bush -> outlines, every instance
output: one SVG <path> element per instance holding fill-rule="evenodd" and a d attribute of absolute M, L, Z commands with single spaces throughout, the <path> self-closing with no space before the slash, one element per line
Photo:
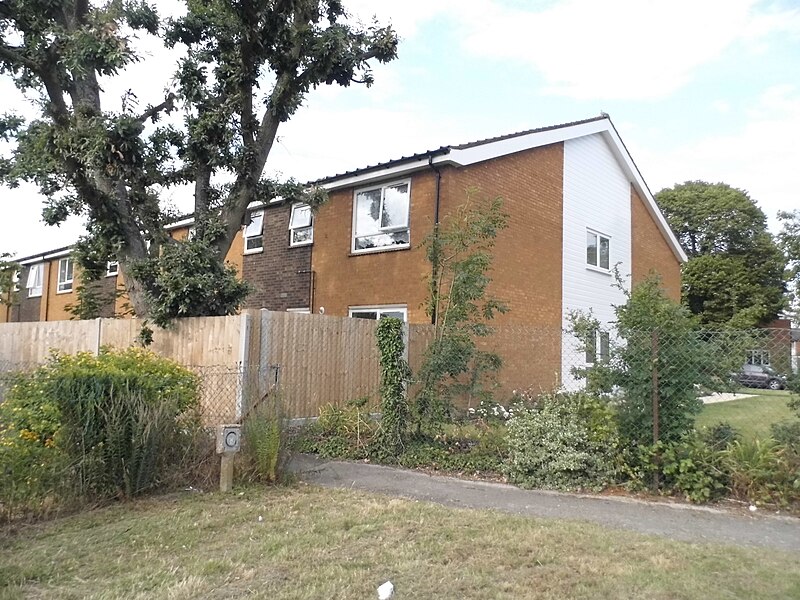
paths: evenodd
<path fill-rule="evenodd" d="M 533 409 L 522 410 L 508 421 L 508 442 L 509 454 L 505 471 L 511 481 L 524 487 L 540 487 L 566 490 L 584 488 L 598 489 L 614 481 L 617 471 L 616 457 L 619 447 L 619 435 L 612 410 L 597 398 L 581 393 L 541 396 Z"/>
<path fill-rule="evenodd" d="M 270 483 L 278 482 L 286 456 L 286 449 L 283 418 L 280 399 L 275 398 L 269 404 L 261 403 L 246 419 L 243 427 L 242 454 L 244 476 L 252 480 Z"/>
<path fill-rule="evenodd" d="M 368 457 L 370 446 L 378 426 L 370 417 L 366 408 L 367 398 L 350 401 L 344 409 L 330 404 L 321 409 L 318 420 L 307 427 L 296 442 L 296 449 L 302 452 L 316 453 L 325 458 L 363 459 Z"/>
<path fill-rule="evenodd" d="M 728 476 L 719 450 L 711 446 L 703 440 L 695 436 L 690 436 L 684 440 L 663 445 L 656 462 L 662 473 L 664 489 L 684 495 L 689 502 L 702 503 L 717 499 L 725 494 Z"/>
<path fill-rule="evenodd" d="M 755 440 L 753 441 L 734 442 L 724 454 L 725 465 L 730 474 L 730 489 L 732 497 L 754 503 L 763 503 L 785 505 L 800 501 L 800 474 L 797 469 L 798 464 L 791 455 L 787 455 L 786 448 L 771 440 L 764 441 Z"/>
<path fill-rule="evenodd" d="M 113 497 L 127 498 L 157 486 L 165 476 L 168 468 L 185 459 L 184 447 L 192 442 L 197 431 L 198 381 L 192 373 L 173 362 L 141 349 L 114 351 L 105 348 L 96 356 L 87 352 L 74 355 L 54 354 L 46 364 L 28 373 L 18 375 L 0 407 L 0 434 L 5 448 L 15 453 L 12 469 L 6 476 L 18 482 L 27 470 L 49 472 L 47 487 L 69 489 L 74 496 L 94 499 Z M 31 443 L 31 447 L 22 446 L 16 438 Z M 57 472 L 62 481 L 52 480 Z M 38 492 L 30 496 L 36 502 Z M 40 448 L 53 449 L 50 454 Z"/>

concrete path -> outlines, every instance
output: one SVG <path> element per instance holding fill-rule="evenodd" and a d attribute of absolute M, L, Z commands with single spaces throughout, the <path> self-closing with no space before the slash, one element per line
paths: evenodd
<path fill-rule="evenodd" d="M 705 404 L 710 404 L 743 399 L 754 397 L 754 394 L 730 393 L 716 392 L 708 396 L 701 397 L 700 400 Z"/>
<path fill-rule="evenodd" d="M 465 480 L 364 463 L 323 460 L 310 455 L 297 455 L 288 466 L 303 481 L 325 487 L 355 489 L 420 500 L 461 508 L 489 509 L 541 518 L 553 518 L 592 522 L 608 527 L 661 536 L 677 540 L 700 543 L 717 543 L 755 547 L 765 547 L 800 553 L 800 518 L 758 514 L 742 514 L 716 509 L 683 504 L 648 502 L 626 498 L 590 496 L 541 491 L 522 490 L 510 485 Z"/>

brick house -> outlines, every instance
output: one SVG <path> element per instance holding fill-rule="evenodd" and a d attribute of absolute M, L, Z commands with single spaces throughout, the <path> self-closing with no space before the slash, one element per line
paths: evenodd
<path fill-rule="evenodd" d="M 495 323 L 562 330 L 568 311 L 591 309 L 601 323 L 613 321 L 613 305 L 624 302 L 623 292 L 612 285 L 614 267 L 634 285 L 652 271 L 659 274 L 670 297 L 680 300 L 680 268 L 685 256 L 610 119 L 606 116 L 526 131 L 460 145 L 448 146 L 315 181 L 329 192 L 329 200 L 313 217 L 307 207 L 275 201 L 251 207 L 248 222 L 227 257 L 254 287 L 246 307 L 372 318 L 389 313 L 412 323 L 429 322 L 424 310 L 426 277 L 431 272 L 421 241 L 466 199 L 466 189 L 477 188 L 482 195 L 503 197 L 509 225 L 496 240 L 492 273 L 492 293 L 507 303 L 511 312 L 498 317 Z M 74 272 L 68 267 L 69 248 L 22 260 L 20 303 L 11 310 L 10 320 L 51 320 L 70 317 L 64 310 Z M 567 372 L 566 349 L 559 345 L 538 361 L 543 372 Z M 531 348 L 523 346 L 511 356 L 511 364 L 529 365 Z M 174 237 L 186 235 L 191 219 L 169 226 Z M 42 269 L 41 275 L 30 275 L 31 269 Z"/>

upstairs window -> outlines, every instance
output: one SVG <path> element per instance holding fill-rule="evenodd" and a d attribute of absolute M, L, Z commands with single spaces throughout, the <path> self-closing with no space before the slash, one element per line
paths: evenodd
<path fill-rule="evenodd" d="M 43 277 L 44 263 L 39 263 L 30 266 L 28 273 L 27 281 L 26 285 L 28 297 L 38 297 L 42 296 L 43 290 Z"/>
<path fill-rule="evenodd" d="M 591 230 L 587 230 L 586 249 L 586 259 L 587 265 L 599 268 L 605 270 L 610 270 L 610 237 Z"/>
<path fill-rule="evenodd" d="M 20 271 L 16 270 L 12 275 L 12 291 L 15 292 L 19 292 L 20 288 Z"/>
<path fill-rule="evenodd" d="M 353 252 L 364 252 L 390 248 L 404 248 L 410 245 L 409 224 L 410 194 L 410 181 L 405 181 L 358 191 L 354 195 Z"/>
<path fill-rule="evenodd" d="M 313 243 L 313 218 L 310 206 L 306 204 L 294 204 L 292 207 L 289 226 L 290 232 L 290 246 L 298 246 L 307 245 Z"/>
<path fill-rule="evenodd" d="M 73 287 L 73 260 L 70 258 L 64 258 L 59 260 L 57 290 L 57 293 L 67 293 L 72 291 Z"/>
<path fill-rule="evenodd" d="M 264 214 L 263 210 L 250 212 L 250 223 L 245 227 L 244 238 L 244 254 L 262 252 L 263 250 L 263 228 Z"/>
<path fill-rule="evenodd" d="M 107 271 L 106 276 L 116 276 L 119 271 L 119 265 L 118 261 L 107 261 Z"/>

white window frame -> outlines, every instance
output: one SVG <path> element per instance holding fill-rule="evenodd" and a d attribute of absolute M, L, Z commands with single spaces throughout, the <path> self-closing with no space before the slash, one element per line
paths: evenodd
<path fill-rule="evenodd" d="M 107 261 L 107 266 L 106 277 L 117 276 L 119 272 L 119 261 Z M 113 271 L 112 269 L 113 266 Z"/>
<path fill-rule="evenodd" d="M 599 329 L 594 329 L 589 335 L 587 342 L 585 361 L 588 364 L 607 363 L 610 358 L 610 336 L 609 332 Z"/>
<path fill-rule="evenodd" d="M 314 218 L 313 214 L 309 205 L 305 203 L 297 203 L 292 205 L 289 222 L 290 240 L 290 247 L 298 247 L 313 244 Z M 293 227 L 296 210 L 300 209 L 308 209 L 309 213 L 309 224 L 301 226 Z M 295 234 L 309 229 L 311 234 L 310 239 L 297 242 L 295 239 Z"/>
<path fill-rule="evenodd" d="M 605 273 L 610 273 L 612 262 L 611 257 L 612 241 L 612 237 L 606 234 L 590 228 L 586 228 L 586 238 L 584 244 L 584 258 L 587 268 Z M 596 242 L 596 264 L 594 264 L 589 261 L 588 250 L 588 236 L 591 235 L 595 236 Z M 607 240 L 608 244 L 608 267 L 601 266 L 601 254 L 600 250 L 601 244 L 601 239 Z"/>
<path fill-rule="evenodd" d="M 771 366 L 771 355 L 769 350 L 761 349 L 748 350 L 748 355 L 745 363 L 749 365 L 766 366 Z"/>
<path fill-rule="evenodd" d="M 354 190 L 352 209 L 351 244 L 351 252 L 354 254 L 364 254 L 406 249 L 410 248 L 411 244 L 410 234 L 411 206 L 411 179 L 403 179 L 380 184 L 364 187 Z M 357 224 L 357 206 L 358 194 L 379 189 L 381 192 L 381 203 L 379 214 L 383 213 L 383 204 L 385 197 L 385 189 L 402 185 L 408 185 L 408 213 L 405 226 L 400 226 L 383 228 L 379 228 L 381 233 L 396 233 L 404 230 L 408 231 L 409 238 L 409 242 L 405 244 L 395 244 L 374 248 L 356 249 L 357 232 L 356 230 Z"/>
<path fill-rule="evenodd" d="M 264 228 L 265 212 L 263 208 L 250 211 L 249 216 L 250 222 L 244 226 L 243 233 L 243 255 L 251 254 L 262 253 L 264 248 Z M 260 217 L 260 227 L 257 234 L 248 235 L 248 230 L 253 224 L 254 217 Z M 252 248 L 248 248 L 248 240 L 261 238 L 261 242 L 260 246 Z"/>
<path fill-rule="evenodd" d="M 74 260 L 70 257 L 60 258 L 58 262 L 57 287 L 56 294 L 62 294 L 70 293 L 73 291 L 74 275 Z M 65 270 L 64 277 L 62 280 L 62 263 L 66 265 Z M 69 277 L 66 277 L 66 271 L 69 271 Z"/>
<path fill-rule="evenodd" d="M 41 297 L 43 294 L 44 272 L 44 262 L 40 262 L 30 265 L 26 284 L 26 288 L 28 292 L 27 296 L 30 298 L 37 297 Z"/>
<path fill-rule="evenodd" d="M 20 271 L 16 269 L 12 275 L 12 291 L 16 293 L 20 291 Z"/>
<path fill-rule="evenodd" d="M 383 313 L 398 312 L 403 314 L 403 322 L 408 323 L 408 314 L 407 305 L 367 305 L 365 306 L 350 306 L 348 309 L 348 317 L 355 318 L 353 313 L 366 312 L 375 312 L 377 317 L 376 320 L 381 320 Z"/>
<path fill-rule="evenodd" d="M 287 307 L 286 312 L 290 313 L 299 314 L 311 314 L 311 311 L 309 307 L 300 307 L 298 308 L 288 308 Z"/>

